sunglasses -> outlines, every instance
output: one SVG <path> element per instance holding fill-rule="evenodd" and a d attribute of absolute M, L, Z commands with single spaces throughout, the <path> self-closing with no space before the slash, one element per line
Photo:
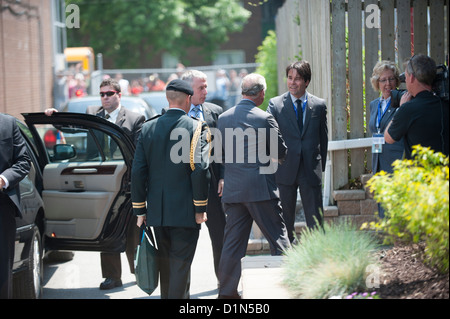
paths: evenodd
<path fill-rule="evenodd" d="M 100 92 L 100 96 L 103 98 L 105 95 L 109 97 L 113 96 L 115 94 L 120 92 L 114 91 L 108 91 L 106 92 Z"/>
<path fill-rule="evenodd" d="M 415 76 L 415 72 L 412 61 L 413 61 L 413 59 L 417 56 L 415 55 L 414 54 L 408 62 L 409 66 L 410 65 L 412 72 L 411 74 Z"/>

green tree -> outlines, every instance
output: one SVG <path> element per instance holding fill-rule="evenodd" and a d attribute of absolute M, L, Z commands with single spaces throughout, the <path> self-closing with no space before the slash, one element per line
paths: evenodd
<path fill-rule="evenodd" d="M 67 29 L 68 46 L 92 46 L 95 52 L 101 52 L 105 58 L 114 59 L 116 68 L 124 68 L 145 67 L 145 63 L 150 60 L 163 50 L 181 58 L 182 63 L 182 54 L 189 47 L 201 47 L 200 53 L 209 59 L 211 55 L 220 45 L 228 40 L 227 34 L 241 30 L 251 13 L 240 5 L 240 0 L 198 0 L 194 1 L 182 0 L 89 0 L 66 0 L 66 4 L 77 4 L 80 9 L 80 28 Z"/>

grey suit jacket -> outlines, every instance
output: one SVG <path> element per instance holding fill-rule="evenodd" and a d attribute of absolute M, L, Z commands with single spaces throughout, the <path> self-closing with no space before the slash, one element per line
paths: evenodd
<path fill-rule="evenodd" d="M 385 143 L 382 147 L 382 153 L 372 153 L 372 170 L 374 174 L 382 170 L 392 174 L 392 164 L 396 159 L 400 159 L 403 157 L 404 149 L 403 137 L 401 140 L 392 144 Z M 380 125 L 380 132 L 383 134 L 386 128 L 393 118 L 398 108 L 397 103 L 393 98 L 391 104 L 382 118 Z M 370 116 L 369 125 L 370 133 L 373 134 L 377 132 L 376 123 L 378 116 L 378 104 L 381 98 L 377 98 L 370 103 Z"/>
<path fill-rule="evenodd" d="M 145 118 L 144 116 L 138 113 L 128 110 L 122 106 L 120 110 L 115 124 L 121 127 L 130 138 L 131 138 L 135 145 L 137 144 L 137 140 L 141 131 Z M 87 114 L 91 114 L 96 115 L 100 117 L 105 118 L 106 112 L 103 107 L 95 106 L 89 106 L 86 111 Z"/>
<path fill-rule="evenodd" d="M 242 100 L 239 104 L 223 113 L 219 116 L 218 127 L 222 137 L 223 160 L 225 169 L 224 172 L 224 187 L 222 201 L 224 203 L 231 203 L 254 202 L 267 200 L 275 198 L 279 198 L 279 192 L 275 180 L 274 174 L 263 174 L 260 168 L 267 168 L 268 162 L 258 155 L 261 150 L 264 155 L 270 154 L 269 148 L 276 146 L 275 154 L 271 154 L 274 158 L 281 160 L 285 157 L 287 149 L 279 130 L 278 125 L 273 117 L 260 109 L 250 100 Z M 252 137 L 247 137 L 240 140 L 230 135 L 230 131 L 242 136 L 242 132 L 248 133 Z M 271 139 L 270 134 L 271 130 L 275 137 Z M 264 134 L 258 135 L 258 128 Z M 227 128 L 232 130 L 226 131 Z M 241 160 L 238 156 L 242 156 Z"/>
<path fill-rule="evenodd" d="M 303 162 L 308 174 L 308 182 L 312 185 L 321 185 L 322 173 L 325 169 L 328 144 L 327 108 L 324 100 L 311 94 L 307 93 L 308 102 L 305 111 L 305 116 L 302 134 L 300 135 L 293 104 L 289 92 L 271 99 L 268 107 L 267 112 L 273 115 L 278 123 L 282 136 L 285 141 L 289 151 L 283 164 L 278 170 L 276 174 L 277 183 L 285 185 L 294 185 L 301 160 Z"/>
<path fill-rule="evenodd" d="M 218 119 L 220 115 L 223 111 L 222 107 L 212 103 L 206 102 L 202 104 L 203 114 L 204 119 L 209 128 L 217 128 Z M 217 183 L 219 179 L 223 178 L 224 173 L 223 172 L 223 165 L 215 162 L 211 162 L 210 165 L 211 177 L 211 181 L 210 186 L 217 190 Z M 212 156 L 215 154 L 211 154 Z"/>
<path fill-rule="evenodd" d="M 21 216 L 20 195 L 19 183 L 28 173 L 31 167 L 29 155 L 27 153 L 26 145 L 15 120 L 11 115 L 0 114 L 0 175 L 3 175 L 9 181 L 9 187 L 4 191 L 16 205 L 18 209 L 17 211 L 19 216 Z"/>

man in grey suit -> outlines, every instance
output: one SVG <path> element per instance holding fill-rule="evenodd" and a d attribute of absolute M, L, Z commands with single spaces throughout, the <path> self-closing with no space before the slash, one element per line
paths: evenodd
<path fill-rule="evenodd" d="M 280 192 L 283 214 L 291 243 L 295 240 L 294 234 L 295 212 L 297 191 L 299 187 L 307 225 L 310 228 L 316 226 L 316 218 L 321 226 L 323 209 L 322 196 L 322 173 L 325 169 L 328 143 L 327 112 L 325 101 L 305 91 L 311 81 L 311 69 L 309 63 L 305 61 L 293 63 L 287 67 L 286 71 L 288 91 L 284 94 L 271 99 L 267 111 L 274 116 L 280 128 L 281 133 L 289 150 L 284 163 L 276 173 L 276 179 Z"/>
<path fill-rule="evenodd" d="M 213 253 L 214 267 L 217 279 L 218 273 L 219 262 L 222 250 L 225 224 L 225 215 L 222 208 L 221 200 L 223 184 L 223 166 L 219 163 L 211 162 L 209 168 L 211 176 L 211 181 L 209 189 L 207 212 L 208 218 L 206 223 L 211 241 Z M 191 99 L 191 105 L 188 114 L 189 116 L 197 118 L 202 121 L 206 122 L 209 128 L 216 128 L 219 115 L 223 112 L 222 107 L 212 103 L 205 102 L 207 94 L 207 77 L 205 73 L 197 70 L 188 70 L 180 78 L 190 84 L 194 93 Z"/>
<path fill-rule="evenodd" d="M 20 203 L 20 194 L 19 183 L 28 173 L 31 167 L 29 155 L 27 153 L 26 145 L 18 127 L 15 118 L 0 113 L 0 216 L 0 299 L 12 298 L 12 270 L 14 259 L 14 249 L 16 233 L 16 216 L 22 217 Z"/>
<path fill-rule="evenodd" d="M 243 79 L 242 86 L 243 99 L 234 107 L 223 113 L 219 117 L 218 128 L 220 133 L 224 162 L 224 186 L 222 199 L 226 216 L 226 223 L 223 248 L 219 268 L 219 279 L 220 283 L 219 298 L 239 298 L 237 289 L 241 273 L 241 259 L 245 255 L 252 224 L 254 220 L 268 241 L 272 255 L 279 255 L 290 246 L 280 204 L 278 189 L 276 185 L 274 173 L 278 165 L 278 161 L 282 161 L 285 156 L 287 150 L 275 120 L 271 115 L 258 108 L 264 100 L 266 85 L 265 78 L 257 74 L 250 74 Z"/>

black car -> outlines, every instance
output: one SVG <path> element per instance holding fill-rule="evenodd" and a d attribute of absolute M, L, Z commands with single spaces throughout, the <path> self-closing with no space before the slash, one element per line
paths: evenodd
<path fill-rule="evenodd" d="M 14 298 L 39 298 L 42 293 L 42 283 L 43 273 L 42 260 L 43 252 L 54 250 L 120 252 L 125 251 L 126 239 L 126 228 L 131 219 L 132 211 L 130 188 L 131 167 L 134 151 L 133 143 L 121 128 L 97 116 L 86 114 L 61 112 L 46 117 L 44 113 L 24 113 L 25 124 L 18 122 L 26 141 L 33 164 L 30 173 L 20 184 L 21 194 L 21 203 L 24 217 L 17 220 L 17 230 L 14 269 Z M 62 138 L 50 149 L 45 139 L 48 130 L 56 131 Z M 66 141 L 78 141 L 75 145 Z"/>

